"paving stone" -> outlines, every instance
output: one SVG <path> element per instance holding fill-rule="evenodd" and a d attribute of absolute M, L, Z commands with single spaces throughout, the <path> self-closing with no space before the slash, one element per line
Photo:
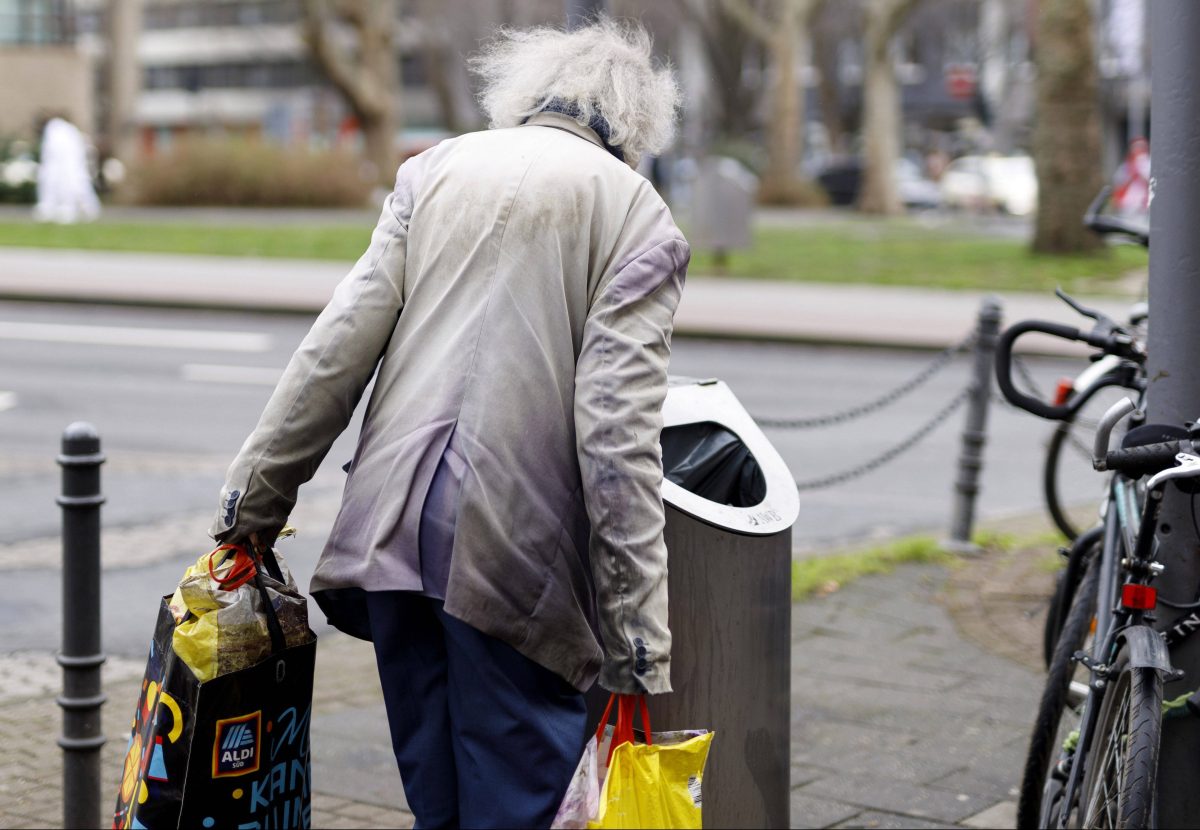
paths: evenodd
<path fill-rule="evenodd" d="M 1015 828 L 1017 816 L 1017 801 L 1004 801 L 984 810 L 979 813 L 960 822 L 967 827 L 987 829 L 992 828 Z"/>
<path fill-rule="evenodd" d="M 314 830 L 362 830 L 364 824 L 359 820 L 351 817 L 335 815 L 331 818 L 326 819 L 326 823 L 319 826 L 314 824 Z"/>
<path fill-rule="evenodd" d="M 818 767 L 801 763 L 792 763 L 790 773 L 790 787 L 795 788 L 820 778 L 827 777 L 833 770 L 826 768 Z"/>
<path fill-rule="evenodd" d="M 377 823 L 390 817 L 398 811 L 385 809 L 381 807 L 368 804 L 352 803 L 344 806 L 336 812 L 341 815 Z"/>
<path fill-rule="evenodd" d="M 318 791 L 313 794 L 314 811 L 319 806 L 321 810 L 334 812 L 345 806 L 355 803 L 351 800 L 324 792 Z"/>
<path fill-rule="evenodd" d="M 850 820 L 837 825 L 836 828 L 879 828 L 883 830 L 940 830 L 947 828 L 953 828 L 957 825 L 948 824 L 920 819 L 908 816 L 876 811 L 864 811 Z"/>
<path fill-rule="evenodd" d="M 946 570 L 923 565 L 861 580 L 827 597 L 793 606 L 791 753 L 791 826 L 943 827 L 945 823 L 1002 814 L 991 809 L 1009 801 L 1023 761 L 1028 725 L 1041 685 L 1041 674 L 1018 666 L 957 633 L 954 621 L 971 609 L 960 602 L 953 618 L 930 600 L 946 580 Z M 403 809 L 403 791 L 392 755 L 371 645 L 334 633 L 319 645 L 313 722 L 314 770 L 313 827 L 411 827 L 412 815 Z M 51 695 L 28 698 L 0 698 L 0 826 L 49 826 L 60 822 L 61 754 L 52 741 L 61 728 L 61 714 Z M 102 754 L 103 781 L 116 783 L 123 759 L 129 719 L 140 678 L 140 665 L 128 678 L 107 684 L 110 703 L 104 708 L 104 728 L 110 739 Z"/>
<path fill-rule="evenodd" d="M 790 799 L 790 828 L 825 828 L 858 814 L 861 809 L 831 800 L 808 796 L 793 789 Z"/>
<path fill-rule="evenodd" d="M 969 792 L 991 797 L 995 802 L 1016 797 L 1019 793 L 1019 782 L 1020 770 L 1015 771 L 1013 775 L 1004 780 L 998 780 L 979 774 L 971 768 L 954 772 L 940 779 L 927 782 L 927 786 L 955 793 Z"/>
<path fill-rule="evenodd" d="M 830 799 L 860 807 L 953 823 L 967 816 L 972 815 L 991 805 L 982 797 L 970 794 L 956 794 L 907 782 L 884 780 L 858 776 L 837 776 L 819 780 L 798 789 L 805 796 Z"/>
<path fill-rule="evenodd" d="M 912 746 L 886 752 L 871 749 L 848 753 L 840 753 L 826 761 L 827 765 L 859 775 L 920 783 L 940 779 L 953 772 L 962 770 L 965 764 L 960 760 L 944 754 L 927 752 Z"/>

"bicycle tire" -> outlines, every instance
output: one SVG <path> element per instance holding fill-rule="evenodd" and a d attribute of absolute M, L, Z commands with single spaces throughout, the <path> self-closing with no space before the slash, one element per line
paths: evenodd
<path fill-rule="evenodd" d="M 1047 509 L 1054 524 L 1072 542 L 1079 535 L 1079 531 L 1063 507 L 1059 497 L 1057 480 L 1059 463 L 1063 448 L 1068 443 L 1074 423 L 1074 413 L 1057 424 L 1049 440 L 1043 464 L 1043 473 L 1042 478 L 1043 494 Z"/>
<path fill-rule="evenodd" d="M 1031 735 L 1021 782 L 1018 804 L 1017 827 L 1031 829 L 1053 825 L 1045 821 L 1048 805 L 1044 801 L 1051 773 L 1051 763 L 1057 756 L 1060 748 L 1059 729 L 1068 700 L 1070 683 L 1076 667 L 1071 657 L 1082 648 L 1090 631 L 1095 609 L 1099 577 L 1098 557 L 1092 556 L 1087 564 L 1056 644 Z"/>
<path fill-rule="evenodd" d="M 1133 668 L 1128 665 L 1128 651 L 1123 647 L 1113 662 L 1106 691 L 1099 715 L 1095 746 L 1090 750 L 1084 773 L 1082 826 L 1086 828 L 1148 828 L 1153 826 L 1158 759 L 1161 734 L 1163 683 L 1160 673 L 1153 668 Z M 1110 772 L 1117 779 L 1109 783 Z"/>
<path fill-rule="evenodd" d="M 1087 562 L 1091 557 L 1096 546 L 1102 542 L 1104 531 L 1103 525 L 1098 525 L 1080 534 L 1070 547 L 1065 567 L 1058 573 L 1054 592 L 1048 604 L 1046 617 L 1043 628 L 1043 658 L 1048 671 L 1053 658 L 1056 644 Z"/>

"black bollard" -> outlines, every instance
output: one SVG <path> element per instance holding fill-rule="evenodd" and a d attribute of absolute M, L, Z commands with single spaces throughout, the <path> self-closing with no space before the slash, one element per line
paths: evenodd
<path fill-rule="evenodd" d="M 71 425 L 63 432 L 62 451 L 57 460 L 62 469 L 62 494 L 56 501 L 63 511 L 63 595 L 63 622 L 62 649 L 56 660 L 63 669 L 63 693 L 56 701 L 63 711 L 63 733 L 57 742 L 63 750 L 63 819 L 65 828 L 92 828 L 101 827 L 101 749 L 105 742 L 101 727 L 101 707 L 107 697 L 102 692 L 101 667 L 106 659 L 101 647 L 100 624 L 100 507 L 105 501 L 100 488 L 100 465 L 105 461 L 98 434 L 92 425 L 80 422 Z"/>
<path fill-rule="evenodd" d="M 979 549 L 972 540 L 976 502 L 980 487 L 979 483 L 984 463 L 984 451 L 987 441 L 987 426 L 996 343 L 1000 332 L 1002 313 L 1000 302 L 994 297 L 985 297 L 979 311 L 974 349 L 975 359 L 969 395 L 966 422 L 962 435 L 955 491 L 954 509 L 949 540 L 942 545 L 948 550 L 957 553 L 977 553 Z"/>

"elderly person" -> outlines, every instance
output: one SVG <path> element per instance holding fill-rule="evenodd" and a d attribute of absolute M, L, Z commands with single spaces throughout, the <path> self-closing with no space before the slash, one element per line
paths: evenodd
<path fill-rule="evenodd" d="M 336 436 L 344 430 L 369 380 L 376 378 L 338 516 L 312 579 L 313 595 L 336 627 L 374 642 L 398 767 L 418 826 L 549 826 L 580 756 L 587 726 L 582 692 L 595 683 L 620 694 L 670 692 L 666 562 L 659 439 L 672 322 L 689 260 L 689 247 L 654 188 L 632 169 L 644 154 L 661 151 L 671 138 L 679 91 L 668 69 L 653 66 L 650 39 L 640 27 L 603 20 L 569 33 L 549 28 L 504 32 L 474 62 L 492 129 L 447 140 L 402 164 L 370 244 L 294 355 L 258 424 L 228 473 L 212 535 L 224 541 L 275 536 Z"/>

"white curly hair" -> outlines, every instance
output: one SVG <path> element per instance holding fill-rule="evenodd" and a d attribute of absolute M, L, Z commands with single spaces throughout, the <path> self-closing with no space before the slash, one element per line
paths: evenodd
<path fill-rule="evenodd" d="M 652 38 L 640 24 L 600 17 L 585 26 L 568 31 L 552 27 L 501 30 L 469 64 L 481 81 L 479 102 L 493 129 L 515 126 L 552 104 L 567 106 L 577 122 L 586 127 L 598 115 L 609 127 L 608 144 L 620 150 L 626 162 L 635 167 L 643 155 L 659 153 L 673 141 L 680 88 L 669 65 L 656 66 L 652 56 Z"/>

